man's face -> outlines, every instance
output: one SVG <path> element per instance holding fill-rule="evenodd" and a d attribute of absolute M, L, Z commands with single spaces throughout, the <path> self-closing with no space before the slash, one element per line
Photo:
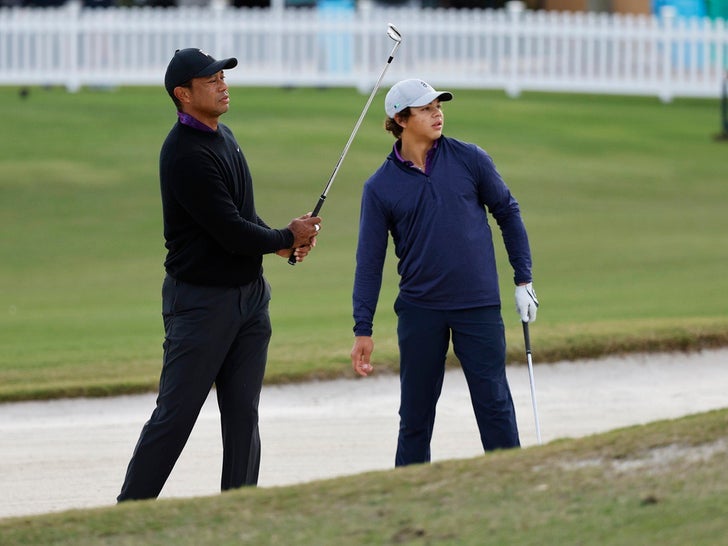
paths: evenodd
<path fill-rule="evenodd" d="M 411 114 L 405 123 L 401 123 L 405 128 L 408 135 L 435 140 L 441 136 L 444 124 L 444 116 L 439 99 L 435 99 L 430 103 L 421 107 L 410 107 Z"/>
<path fill-rule="evenodd" d="M 191 86 L 189 89 L 188 101 L 184 102 L 184 111 L 204 123 L 212 120 L 216 121 L 219 116 L 228 111 L 229 107 L 229 100 L 228 87 L 225 81 L 224 71 L 209 76 L 191 79 Z"/>

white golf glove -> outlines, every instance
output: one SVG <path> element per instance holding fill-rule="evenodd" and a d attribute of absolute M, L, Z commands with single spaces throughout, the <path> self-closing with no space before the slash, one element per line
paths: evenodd
<path fill-rule="evenodd" d="M 521 318 L 521 322 L 535 322 L 537 310 L 539 304 L 532 283 L 529 282 L 527 285 L 516 286 L 515 293 L 516 309 Z"/>

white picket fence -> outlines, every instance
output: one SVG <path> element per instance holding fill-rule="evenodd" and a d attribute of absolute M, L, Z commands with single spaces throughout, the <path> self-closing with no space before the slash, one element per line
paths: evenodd
<path fill-rule="evenodd" d="M 722 20 L 678 18 L 669 8 L 656 17 L 597 13 L 564 13 L 523 10 L 523 3 L 511 2 L 506 10 L 448 10 L 380 8 L 361 2 L 359 9 L 239 9 L 223 7 L 159 9 L 139 8 L 82 9 L 72 3 L 57 9 L 0 8 L 0 85 L 62 85 L 73 91 L 83 86 L 161 85 L 166 64 L 176 48 L 197 46 L 217 57 L 236 56 L 240 65 L 226 74 L 231 85 L 264 86 L 353 86 L 365 91 L 370 89 L 386 62 L 393 44 L 386 34 L 387 23 L 394 23 L 405 38 L 385 78 L 384 86 L 406 77 L 422 77 L 438 87 L 501 89 L 514 96 L 525 90 L 651 95 L 667 102 L 674 97 L 718 97 L 728 64 L 728 24 Z"/>

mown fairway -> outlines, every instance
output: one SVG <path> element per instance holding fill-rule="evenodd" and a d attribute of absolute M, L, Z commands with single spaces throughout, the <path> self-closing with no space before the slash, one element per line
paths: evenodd
<path fill-rule="evenodd" d="M 535 362 L 625 350 L 658 350 L 728 344 L 726 249 L 728 187 L 725 169 L 728 144 L 711 140 L 720 125 L 717 100 L 681 100 L 665 105 L 652 98 L 527 94 L 513 101 L 496 92 L 455 90 L 455 100 L 445 106 L 447 135 L 477 142 L 490 153 L 521 204 L 533 247 L 535 284 L 542 305 L 531 331 Z M 160 89 L 85 90 L 76 94 L 36 88 L 23 100 L 14 88 L 0 89 L 0 113 L 4 127 L 0 140 L 0 401 L 35 397 L 97 395 L 155 389 L 163 340 L 159 299 L 164 255 L 157 173 L 158 148 L 175 119 L 173 105 Z M 361 184 L 389 151 L 392 139 L 384 132 L 381 91 L 357 136 L 322 212 L 324 226 L 317 249 L 306 263 L 293 267 L 274 255 L 266 258 L 266 273 L 275 291 L 271 308 L 274 326 L 267 381 L 283 381 L 348 373 L 351 342 L 350 300 Z M 222 120 L 234 129 L 254 173 L 258 213 L 272 226 L 284 227 L 291 218 L 312 209 L 367 98 L 350 89 L 245 89 L 233 89 L 231 109 Z M 396 290 L 395 259 L 391 259 L 375 325 L 379 370 L 397 367 L 392 304 Z M 511 274 L 499 238 L 501 282 L 512 362 L 523 361 L 520 328 L 513 306 Z"/>

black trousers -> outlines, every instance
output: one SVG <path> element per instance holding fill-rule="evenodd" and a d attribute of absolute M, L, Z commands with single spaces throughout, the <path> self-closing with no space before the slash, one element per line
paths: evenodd
<path fill-rule="evenodd" d="M 221 418 L 223 453 L 221 490 L 257 484 L 260 461 L 260 439 L 258 427 L 258 408 L 271 332 L 269 313 L 270 287 L 263 277 L 243 287 L 215 287 L 192 285 L 167 276 L 163 282 L 162 294 L 165 334 L 163 363 L 156 406 L 149 420 L 144 426 L 128 467 L 124 483 L 117 500 L 157 498 L 187 441 L 201 409 L 214 384 Z"/>

